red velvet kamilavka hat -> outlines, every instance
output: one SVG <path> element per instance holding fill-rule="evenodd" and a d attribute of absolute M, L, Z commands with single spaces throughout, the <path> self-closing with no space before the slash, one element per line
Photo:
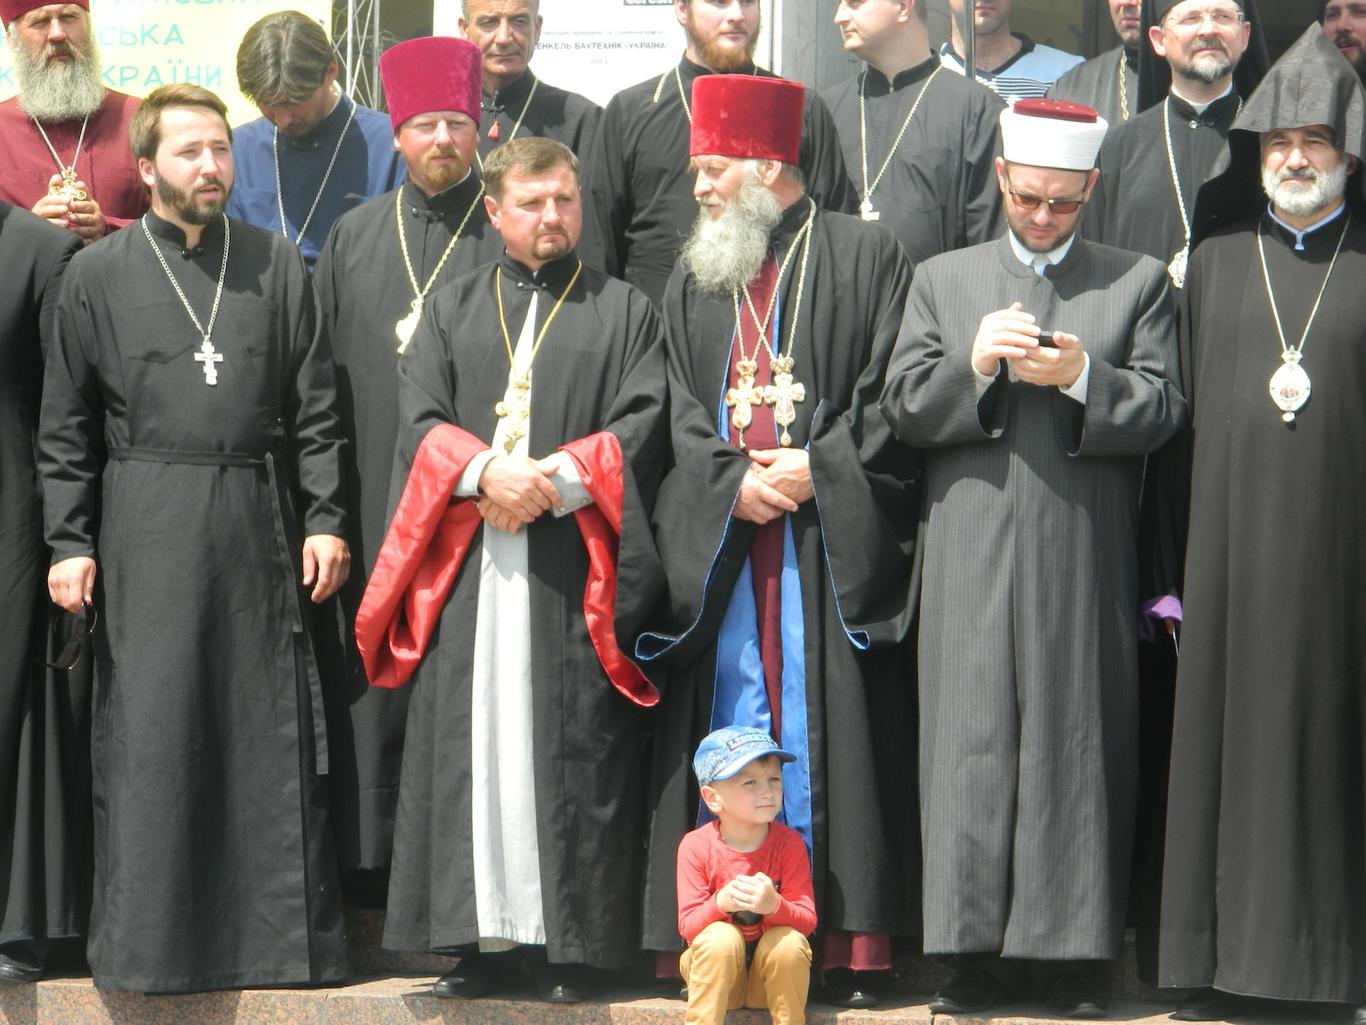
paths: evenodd
<path fill-rule="evenodd" d="M 395 134 L 403 122 L 416 115 L 432 111 L 453 110 L 466 114 L 478 123 L 480 119 L 482 69 L 482 53 L 476 45 L 464 39 L 447 36 L 418 37 L 399 43 L 380 55 L 379 69 Z"/>
<path fill-rule="evenodd" d="M 782 79 L 749 75 L 702 75 L 694 81 L 692 96 L 692 126 L 690 142 L 690 156 L 715 155 L 734 158 L 776 160 L 789 164 L 798 163 L 802 130 L 804 89 L 802 85 Z"/>
<path fill-rule="evenodd" d="M 55 0 L 0 0 L 0 20 L 6 25 L 32 10 L 52 3 Z M 62 0 L 62 2 L 69 2 L 89 11 L 89 0 Z"/>

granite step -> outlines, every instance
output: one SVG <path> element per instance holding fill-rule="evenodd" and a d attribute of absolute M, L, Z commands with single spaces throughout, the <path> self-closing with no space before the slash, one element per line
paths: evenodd
<path fill-rule="evenodd" d="M 0 1025 L 683 1025 L 684 1003 L 641 989 L 621 988 L 579 1005 L 549 1005 L 538 1001 L 528 989 L 501 998 L 470 1001 L 438 999 L 429 993 L 433 975 L 400 975 L 357 979 L 344 986 L 297 989 L 266 989 L 169 996 L 98 992 L 87 977 L 49 978 L 35 985 L 0 990 Z M 925 1004 L 927 994 L 885 1001 L 882 1007 L 869 1011 L 840 1010 L 814 1003 L 808 1008 L 807 1022 L 816 1025 L 1069 1025 L 1042 1007 L 1023 1003 L 998 1009 L 992 1014 L 965 1016 L 931 1015 Z M 1352 1020 L 1350 1010 L 1320 1006 L 1265 1004 L 1237 1014 L 1236 1025 L 1341 1025 Z M 1112 1004 L 1106 1021 L 1120 1025 L 1169 1025 L 1170 1005 L 1123 1001 Z M 766 1011 L 736 1011 L 727 1017 L 728 1025 L 768 1025 Z"/>

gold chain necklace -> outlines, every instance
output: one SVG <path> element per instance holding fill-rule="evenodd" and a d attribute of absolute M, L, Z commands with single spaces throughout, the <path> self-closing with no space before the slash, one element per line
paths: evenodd
<path fill-rule="evenodd" d="M 1126 51 L 1122 45 L 1119 52 L 1118 73 L 1118 87 L 1122 120 L 1126 122 L 1130 119 L 1130 113 L 1127 94 L 1126 67 Z"/>
<path fill-rule="evenodd" d="M 508 357 L 511 377 L 503 399 L 495 404 L 494 411 L 499 418 L 508 420 L 504 448 L 509 455 L 513 452 L 519 440 L 526 436 L 530 410 L 529 392 L 531 368 L 553 322 L 581 274 L 584 265 L 580 261 L 564 290 L 559 297 L 534 341 L 531 354 L 520 377 L 515 375 L 515 355 L 506 321 L 501 284 L 501 265 L 495 269 L 495 289 L 500 326 Z"/>
<path fill-rule="evenodd" d="M 774 407 L 774 421 L 782 428 L 778 443 L 786 448 L 792 441 L 788 428 L 796 419 L 795 403 L 805 401 L 805 386 L 793 378 L 795 361 L 792 355 L 809 261 L 813 221 L 817 207 L 809 198 L 810 210 L 806 221 L 791 246 L 775 281 L 768 316 L 760 322 L 746 286 L 745 295 L 751 315 L 760 331 L 752 357 L 746 358 L 739 328 L 741 313 L 739 291 L 732 292 L 736 313 L 736 335 L 740 358 L 736 363 L 737 387 L 726 390 L 725 403 L 732 408 L 731 423 L 736 428 L 739 447 L 744 450 L 744 430 L 752 424 L 753 406 L 770 405 Z M 767 337 L 769 320 L 775 308 L 786 264 L 796 250 L 800 238 L 802 253 L 793 308 L 790 319 L 786 352 L 775 351 Z M 771 383 L 761 388 L 755 383 L 759 346 L 766 348 L 770 358 Z"/>
<path fill-rule="evenodd" d="M 408 251 L 402 214 L 403 202 L 403 186 L 398 189 L 396 204 L 399 247 L 410 284 L 415 296 L 410 305 L 410 312 L 397 322 L 394 331 L 400 342 L 397 351 L 400 355 L 405 352 L 420 321 L 426 295 L 431 290 L 447 260 L 462 237 L 463 232 L 484 194 L 482 181 L 479 190 L 456 230 L 454 235 L 424 286 L 420 286 L 413 268 Z"/>
<path fill-rule="evenodd" d="M 867 71 L 860 77 L 859 85 L 860 138 L 861 146 L 863 197 L 860 206 L 860 216 L 866 221 L 877 221 L 881 216 L 872 204 L 872 196 L 889 167 L 908 128 L 933 80 L 943 69 L 942 62 L 930 75 L 913 103 L 896 136 L 883 163 L 870 184 L 868 173 L 865 86 Z"/>

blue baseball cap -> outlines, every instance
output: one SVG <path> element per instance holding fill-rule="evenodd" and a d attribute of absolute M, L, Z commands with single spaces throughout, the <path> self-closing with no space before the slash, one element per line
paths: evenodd
<path fill-rule="evenodd" d="M 795 755 L 779 747 L 768 732 L 754 727 L 742 726 L 729 726 L 714 731 L 702 740 L 694 756 L 693 767 L 700 785 L 707 785 L 732 778 L 753 760 L 775 755 L 783 762 L 796 762 Z"/>

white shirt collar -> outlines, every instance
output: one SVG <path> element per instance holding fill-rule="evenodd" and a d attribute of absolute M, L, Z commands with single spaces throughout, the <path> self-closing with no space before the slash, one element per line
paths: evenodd
<path fill-rule="evenodd" d="M 1033 269 L 1037 261 L 1042 260 L 1051 265 L 1055 265 L 1061 262 L 1066 256 L 1076 237 L 1075 232 L 1058 246 L 1048 251 L 1040 253 L 1029 250 L 1018 238 L 1012 230 L 1008 230 L 1007 235 L 1015 255 L 1024 265 Z"/>
<path fill-rule="evenodd" d="M 1335 209 L 1304 229 L 1298 229 L 1290 225 L 1277 216 L 1274 209 L 1274 204 L 1268 203 L 1268 213 L 1272 220 L 1279 225 L 1288 233 L 1295 237 L 1295 251 L 1304 251 L 1304 238 L 1328 224 L 1343 214 L 1346 209 L 1345 199 Z"/>
<path fill-rule="evenodd" d="M 1205 110 L 1215 102 L 1217 102 L 1232 93 L 1234 86 L 1232 78 L 1230 78 L 1230 82 L 1226 90 L 1217 97 L 1212 100 L 1202 103 L 1195 102 L 1182 95 L 1174 81 L 1169 91 L 1174 94 L 1184 102 L 1193 108 L 1197 115 L 1203 114 Z"/>

